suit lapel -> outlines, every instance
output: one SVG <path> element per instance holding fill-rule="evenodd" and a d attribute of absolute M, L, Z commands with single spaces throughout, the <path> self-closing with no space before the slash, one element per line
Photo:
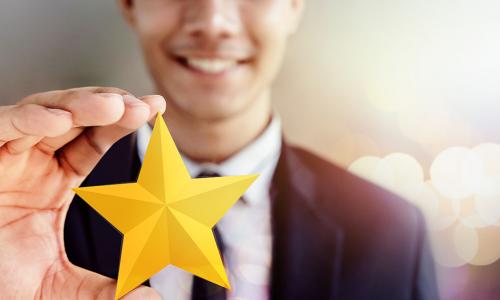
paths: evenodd
<path fill-rule="evenodd" d="M 340 228 L 318 211 L 316 204 L 316 188 L 315 174 L 307 168 L 290 146 L 284 143 L 273 181 L 273 187 L 271 191 L 273 224 L 273 259 L 271 281 L 271 299 L 334 299 L 338 289 L 342 244 L 342 232 Z"/>
<path fill-rule="evenodd" d="M 140 164 L 135 143 L 135 133 L 125 137 L 113 145 L 90 175 L 84 184 L 85 186 L 104 185 L 131 182 L 136 180 L 140 168 Z M 119 261 L 122 241 L 122 234 L 117 230 L 95 211 L 90 208 L 89 226 L 92 236 L 93 251 L 95 260 L 100 273 L 110 277 L 117 278 L 118 274 Z"/>

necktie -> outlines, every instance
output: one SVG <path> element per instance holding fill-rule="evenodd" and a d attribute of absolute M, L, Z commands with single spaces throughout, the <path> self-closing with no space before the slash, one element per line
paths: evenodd
<path fill-rule="evenodd" d="M 212 283 L 204 279 L 194 276 L 193 280 L 192 293 L 191 300 L 226 300 L 226 289 L 218 285 Z M 222 238 L 219 231 L 216 226 L 213 229 L 216 242 L 222 255 L 224 252 L 224 246 Z M 200 173 L 196 178 L 219 177 L 220 175 L 214 172 L 204 172 L 206 171 Z"/>

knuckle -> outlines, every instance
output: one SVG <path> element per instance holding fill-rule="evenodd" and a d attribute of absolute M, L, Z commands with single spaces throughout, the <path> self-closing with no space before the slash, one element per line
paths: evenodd
<path fill-rule="evenodd" d="M 93 93 L 89 91 L 81 89 L 70 89 L 65 91 L 61 95 L 59 101 L 62 105 L 63 107 L 67 107 L 72 109 L 76 109 L 78 110 L 79 105 L 77 104 L 82 103 L 82 104 L 87 102 L 94 97 Z"/>
<path fill-rule="evenodd" d="M 96 93 L 115 93 L 123 95 L 127 95 L 127 94 L 131 95 L 132 94 L 128 91 L 120 88 L 112 87 L 98 87 L 93 91 Z"/>
<path fill-rule="evenodd" d="M 85 98 L 85 91 L 83 91 L 75 89 L 69 89 L 64 92 L 62 96 L 65 99 L 74 99 Z"/>

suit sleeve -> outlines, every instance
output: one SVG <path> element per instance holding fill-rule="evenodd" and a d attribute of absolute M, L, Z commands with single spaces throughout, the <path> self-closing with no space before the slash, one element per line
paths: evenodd
<path fill-rule="evenodd" d="M 426 227 L 425 220 L 419 210 L 418 213 L 418 231 L 417 235 L 419 247 L 415 261 L 415 272 L 413 286 L 413 295 L 412 299 L 417 300 L 435 300 L 439 299 L 439 294 L 436 277 L 435 264 L 432 254 Z"/>

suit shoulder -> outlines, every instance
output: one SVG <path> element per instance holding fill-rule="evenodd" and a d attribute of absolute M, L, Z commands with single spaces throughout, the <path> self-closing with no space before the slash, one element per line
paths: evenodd
<path fill-rule="evenodd" d="M 317 201 L 320 208 L 336 219 L 346 223 L 355 223 L 359 225 L 364 223 L 375 224 L 387 224 L 409 226 L 414 230 L 415 226 L 420 227 L 422 222 L 422 217 L 420 211 L 409 202 L 397 195 L 371 182 L 356 175 L 337 165 L 306 149 L 296 146 L 291 146 L 290 148 L 300 160 L 304 166 L 310 170 L 314 177 Z"/>

